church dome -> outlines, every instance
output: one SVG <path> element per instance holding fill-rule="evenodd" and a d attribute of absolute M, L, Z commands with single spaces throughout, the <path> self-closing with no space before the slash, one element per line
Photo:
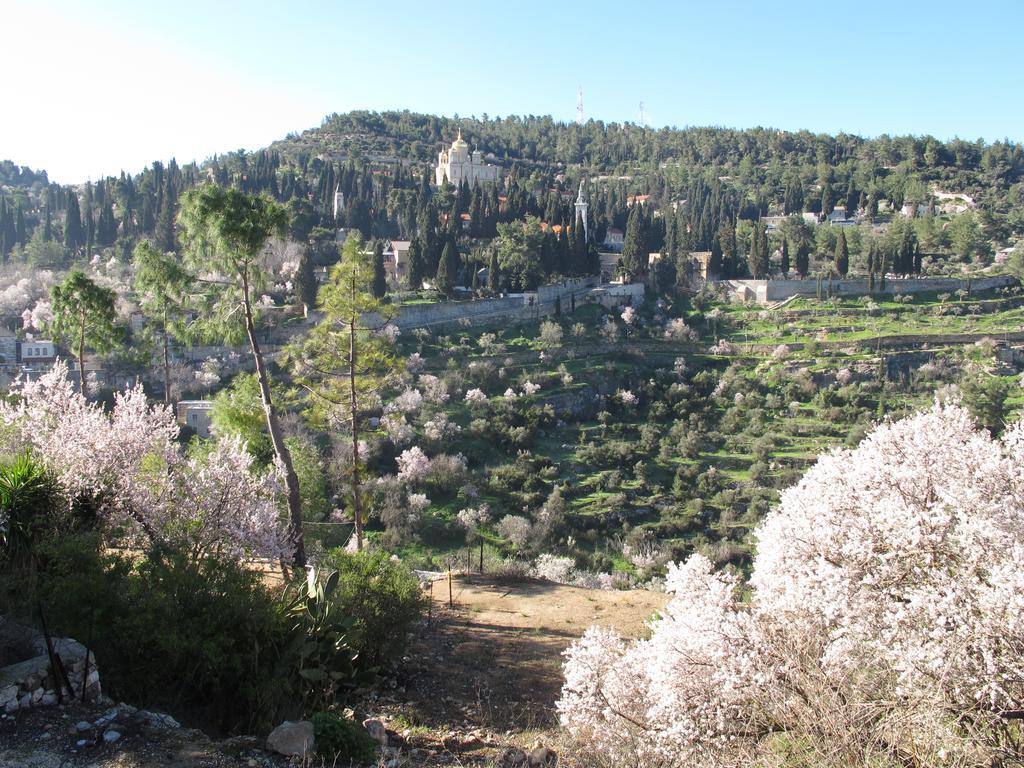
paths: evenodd
<path fill-rule="evenodd" d="M 452 147 L 454 149 L 458 148 L 460 149 L 468 147 L 468 144 L 462 139 L 461 134 L 461 128 L 458 133 L 457 139 L 453 142 Z"/>

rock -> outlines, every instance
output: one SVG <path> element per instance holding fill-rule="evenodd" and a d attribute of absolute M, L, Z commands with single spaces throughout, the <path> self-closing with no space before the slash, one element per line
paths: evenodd
<path fill-rule="evenodd" d="M 182 726 L 174 718 L 167 714 L 163 713 L 153 712 L 146 710 L 138 710 L 133 715 L 134 719 L 144 725 L 151 728 L 165 730 L 171 730 L 178 729 Z"/>
<path fill-rule="evenodd" d="M 58 701 L 57 696 L 55 692 L 45 692 L 38 703 L 42 706 L 51 706 L 56 705 Z"/>
<path fill-rule="evenodd" d="M 388 742 L 388 738 L 386 730 L 381 720 L 373 718 L 363 721 L 363 726 L 369 736 L 379 743 L 382 747 L 386 747 Z"/>
<path fill-rule="evenodd" d="M 500 759 L 500 765 L 506 768 L 518 768 L 527 765 L 529 759 L 526 753 L 521 749 L 514 747 L 510 747 L 504 751 Z"/>
<path fill-rule="evenodd" d="M 46 691 L 41 687 L 40 687 L 33 690 L 31 699 L 33 705 L 39 704 L 41 701 Z"/>
<path fill-rule="evenodd" d="M 266 742 L 268 750 L 286 756 L 301 756 L 314 751 L 315 745 L 313 724 L 309 721 L 285 721 L 274 729 L 269 735 Z"/>
<path fill-rule="evenodd" d="M 118 730 L 110 729 L 104 732 L 103 737 L 104 741 L 108 743 L 113 743 L 121 738 L 121 734 Z"/>
<path fill-rule="evenodd" d="M 553 766 L 557 764 L 557 754 L 548 748 L 541 746 L 536 746 L 530 750 L 528 757 L 528 764 L 531 768 L 536 767 L 541 768 L 547 766 Z"/>
<path fill-rule="evenodd" d="M 18 686 L 14 685 L 8 685 L 0 688 L 0 707 L 6 706 L 8 702 L 17 700 L 18 692 Z"/>
<path fill-rule="evenodd" d="M 75 729 L 79 732 L 84 732 L 92 729 L 93 727 L 92 723 L 85 721 L 80 721 L 75 725 Z"/>
<path fill-rule="evenodd" d="M 81 739 L 76 741 L 76 747 L 79 748 L 83 748 L 91 743 L 90 742 L 90 741 L 85 739 Z"/>
<path fill-rule="evenodd" d="M 25 709 L 31 706 L 32 700 L 32 693 L 25 693 L 20 696 L 18 700 L 18 708 Z"/>

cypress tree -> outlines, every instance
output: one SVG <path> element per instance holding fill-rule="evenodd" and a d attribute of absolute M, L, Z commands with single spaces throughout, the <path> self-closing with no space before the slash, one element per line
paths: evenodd
<path fill-rule="evenodd" d="M 437 290 L 447 297 L 451 296 L 453 292 L 458 262 L 458 256 L 457 249 L 450 239 L 445 245 L 439 262 L 435 278 L 435 286 Z"/>
<path fill-rule="evenodd" d="M 795 267 L 798 274 L 801 278 L 805 278 L 809 272 L 809 247 L 805 242 L 800 242 L 797 247 L 795 258 Z"/>
<path fill-rule="evenodd" d="M 488 268 L 488 275 L 487 284 L 488 290 L 494 293 L 498 293 L 499 283 L 499 273 L 498 254 L 497 249 L 492 247 L 490 253 Z"/>
<path fill-rule="evenodd" d="M 385 268 L 383 242 L 379 239 L 375 241 L 372 261 L 373 277 L 371 285 L 371 292 L 374 298 L 379 299 L 383 298 L 387 290 L 387 277 Z"/>
<path fill-rule="evenodd" d="M 913 270 L 914 274 L 920 274 L 922 269 L 922 255 L 920 245 L 920 243 L 916 243 L 914 247 L 913 266 Z"/>
<path fill-rule="evenodd" d="M 840 230 L 836 245 L 835 254 L 834 265 L 836 273 L 843 277 L 847 275 L 849 267 L 849 257 L 847 244 L 844 231 Z"/>
<path fill-rule="evenodd" d="M 784 276 L 788 276 L 790 269 L 790 257 L 789 255 L 788 240 L 783 238 L 781 249 L 781 270 Z"/>
<path fill-rule="evenodd" d="M 408 257 L 409 261 L 408 270 L 408 288 L 413 291 L 418 290 L 422 287 L 423 280 L 426 274 L 425 263 L 423 256 L 423 247 L 421 238 L 417 237 L 412 240 L 410 244 Z"/>
<path fill-rule="evenodd" d="M 65 220 L 64 243 L 69 250 L 74 251 L 81 247 L 84 243 L 82 229 L 82 221 L 77 196 L 73 190 L 69 191 L 65 214 Z"/>
<path fill-rule="evenodd" d="M 643 204 L 636 202 L 632 207 L 627 223 L 621 260 L 622 268 L 630 279 L 644 272 L 649 251 L 646 227 L 646 218 L 643 212 Z"/>

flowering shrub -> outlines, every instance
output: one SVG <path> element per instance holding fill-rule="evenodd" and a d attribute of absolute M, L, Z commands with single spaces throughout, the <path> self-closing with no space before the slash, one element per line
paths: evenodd
<path fill-rule="evenodd" d="M 426 477 L 431 468 L 431 461 L 417 445 L 403 451 L 396 459 L 399 479 L 410 482 L 415 482 Z"/>
<path fill-rule="evenodd" d="M 472 405 L 485 403 L 488 399 L 486 394 L 480 388 L 474 388 L 467 391 L 464 398 L 466 403 Z"/>
<path fill-rule="evenodd" d="M 519 396 L 517 392 L 512 388 L 507 388 L 503 396 L 508 399 L 515 399 Z"/>
<path fill-rule="evenodd" d="M 631 326 L 636 322 L 637 318 L 636 310 L 631 306 L 626 306 L 622 311 L 620 317 L 627 326 Z"/>
<path fill-rule="evenodd" d="M 616 396 L 623 405 L 627 407 L 635 407 L 639 402 L 639 398 L 632 392 L 628 390 L 619 390 L 616 394 Z"/>
<path fill-rule="evenodd" d="M 530 521 L 525 517 L 513 515 L 507 515 L 499 521 L 497 528 L 499 534 L 518 548 L 522 548 L 528 543 L 532 528 Z"/>
<path fill-rule="evenodd" d="M 523 394 L 526 396 L 531 396 L 537 393 L 541 388 L 541 386 L 532 382 L 528 380 L 524 383 L 523 388 Z"/>
<path fill-rule="evenodd" d="M 135 546 L 159 545 L 179 548 L 196 557 L 212 553 L 236 559 L 250 552 L 274 558 L 280 554 L 283 540 L 277 523 L 282 474 L 276 465 L 264 473 L 254 469 L 251 457 L 242 441 L 226 439 L 209 443 L 209 450 L 183 454 L 174 443 L 179 429 L 169 408 L 149 405 L 140 386 L 115 395 L 113 409 L 108 415 L 98 403 L 91 403 L 74 390 L 63 362 L 35 381 L 18 382 L 13 386 L 14 402 L 0 404 L 5 453 L 15 454 L 27 448 L 55 477 L 69 499 L 90 498 L 98 510 L 101 530 L 109 536 L 123 535 Z"/>
<path fill-rule="evenodd" d="M 722 339 L 709 348 L 708 352 L 713 355 L 730 355 L 735 353 L 735 348 L 733 344 L 727 340 Z"/>
<path fill-rule="evenodd" d="M 447 386 L 444 381 L 433 375 L 429 374 L 421 374 L 418 379 L 418 384 L 422 391 L 423 398 L 428 402 L 439 405 L 448 401 L 449 397 Z"/>
<path fill-rule="evenodd" d="M 772 734 L 783 732 L 807 765 L 893 765 L 893 756 L 912 755 L 911 765 L 1003 764 L 1010 724 L 1002 715 L 1024 709 L 1020 660 L 1024 647 L 1024 577 L 1018 565 L 1024 555 L 1024 424 L 1015 425 L 1000 441 L 975 428 L 968 412 L 958 405 L 936 405 L 932 410 L 874 429 L 855 450 L 837 450 L 822 457 L 757 530 L 758 545 L 751 578 L 745 589 L 736 574 L 716 573 L 708 559 L 696 554 L 683 565 L 670 565 L 665 587 L 673 597 L 646 640 L 626 642 L 605 629 L 592 629 L 566 652 L 565 682 L 558 708 L 563 726 L 584 745 L 609 763 L 651 766 L 724 766 L 774 763 Z"/>
<path fill-rule="evenodd" d="M 542 553 L 536 560 L 533 571 L 535 577 L 563 584 L 572 584 L 575 580 L 575 563 L 572 558 L 554 555 L 549 553 Z"/>
<path fill-rule="evenodd" d="M 776 359 L 781 359 L 786 357 L 792 352 L 789 346 L 785 344 L 780 344 L 774 349 L 772 353 L 772 357 Z"/>
<path fill-rule="evenodd" d="M 443 412 L 439 412 L 431 419 L 424 423 L 424 433 L 427 439 L 437 443 L 443 443 L 458 434 L 461 430 L 459 425 L 449 420 L 448 416 Z"/>
<path fill-rule="evenodd" d="M 423 397 L 421 393 L 418 389 L 410 388 L 406 388 L 403 393 L 398 396 L 386 407 L 385 411 L 389 413 L 397 412 L 404 413 L 414 413 L 422 407 L 423 401 Z"/>
<path fill-rule="evenodd" d="M 673 318 L 666 326 L 664 336 L 668 338 L 683 341 L 697 341 L 698 335 L 696 331 L 688 325 L 683 318 Z"/>
<path fill-rule="evenodd" d="M 425 361 L 419 352 L 413 353 L 406 359 L 406 370 L 412 374 L 416 374 L 422 371 L 425 365 Z"/>

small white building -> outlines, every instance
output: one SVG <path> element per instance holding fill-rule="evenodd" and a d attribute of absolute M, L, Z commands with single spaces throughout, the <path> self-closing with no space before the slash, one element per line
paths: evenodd
<path fill-rule="evenodd" d="M 210 436 L 210 428 L 212 421 L 212 414 L 213 402 L 208 400 L 184 400 L 178 402 L 176 410 L 177 420 L 179 424 L 190 427 L 199 437 L 206 438 Z"/>
<path fill-rule="evenodd" d="M 410 241 L 392 240 L 384 251 L 385 267 L 389 283 L 394 287 L 401 287 L 405 285 L 408 275 Z"/>
<path fill-rule="evenodd" d="M 610 227 L 607 231 L 603 246 L 609 250 L 617 252 L 621 252 L 624 244 L 624 234 L 621 229 Z"/>
<path fill-rule="evenodd" d="M 33 340 L 31 341 L 22 341 L 20 348 L 20 353 L 19 362 L 30 365 L 43 364 L 50 365 L 56 360 L 56 346 L 52 340 Z"/>

